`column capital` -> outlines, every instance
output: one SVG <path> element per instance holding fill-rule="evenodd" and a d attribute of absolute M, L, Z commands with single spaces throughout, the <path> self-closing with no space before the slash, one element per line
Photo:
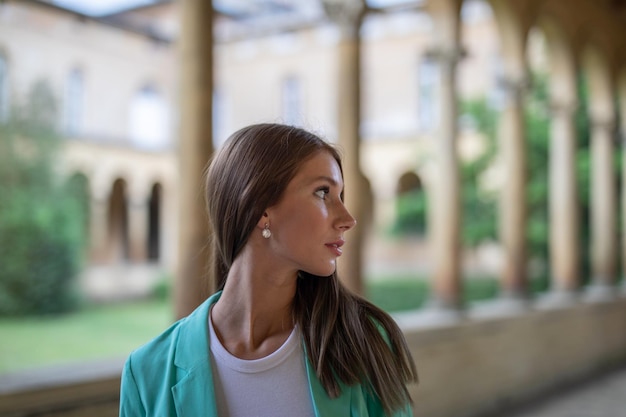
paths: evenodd
<path fill-rule="evenodd" d="M 502 75 L 497 78 L 497 83 L 502 89 L 511 93 L 517 94 L 521 95 L 530 89 L 531 83 L 529 77 L 525 76 L 520 76 Z"/>
<path fill-rule="evenodd" d="M 502 93 L 503 104 L 518 101 L 529 91 L 531 84 L 530 79 L 526 76 L 521 76 L 501 75 L 496 78 L 496 82 L 499 89 Z"/>
<path fill-rule="evenodd" d="M 467 55 L 466 51 L 463 47 L 459 45 L 453 46 L 435 46 L 427 49 L 423 55 L 425 59 L 439 62 L 444 64 L 455 65 L 463 59 Z"/>
<path fill-rule="evenodd" d="M 356 38 L 360 29 L 367 7 L 364 0 L 322 0 L 324 11 L 330 20 L 339 26 L 343 36 L 353 37 Z"/>
<path fill-rule="evenodd" d="M 579 106 L 579 102 L 576 100 L 550 100 L 548 107 L 549 114 L 554 115 L 561 115 L 570 117 L 574 115 Z"/>
<path fill-rule="evenodd" d="M 616 129 L 617 125 L 614 117 L 609 115 L 595 115 L 591 113 L 589 116 L 589 121 L 590 125 L 593 130 L 601 130 L 611 132 L 611 133 Z"/>

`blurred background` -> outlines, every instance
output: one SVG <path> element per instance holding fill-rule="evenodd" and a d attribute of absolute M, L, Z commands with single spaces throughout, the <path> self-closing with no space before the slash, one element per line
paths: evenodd
<path fill-rule="evenodd" d="M 208 234 L 202 208 L 201 176 L 204 165 L 232 132 L 254 122 L 280 122 L 304 127 L 337 144 L 344 154 L 348 205 L 360 222 L 340 271 L 346 285 L 395 315 L 417 358 L 422 384 L 414 388 L 416 415 L 445 416 L 487 415 L 564 385 L 626 364 L 626 286 L 623 279 L 626 166 L 622 161 L 626 113 L 626 1 L 491 0 L 252 0 L 115 0 L 0 0 L 0 401 L 0 415 L 114 415 L 121 362 L 133 350 L 195 307 L 211 289 L 200 252 Z M 65 393 L 51 400 L 49 388 Z"/>

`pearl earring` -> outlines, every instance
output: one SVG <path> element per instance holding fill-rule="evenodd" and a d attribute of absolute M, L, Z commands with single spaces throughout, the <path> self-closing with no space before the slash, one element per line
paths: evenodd
<path fill-rule="evenodd" d="M 269 226 L 266 222 L 265 225 L 265 226 L 262 232 L 262 236 L 266 239 L 269 239 L 272 235 L 271 231 L 269 230 Z"/>

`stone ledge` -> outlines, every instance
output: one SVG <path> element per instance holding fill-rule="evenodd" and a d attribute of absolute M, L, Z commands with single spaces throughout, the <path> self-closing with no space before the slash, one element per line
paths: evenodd
<path fill-rule="evenodd" d="M 421 381 L 419 385 L 410 387 L 415 403 L 415 414 L 433 417 L 479 416 L 524 402 L 569 383 L 582 380 L 599 371 L 626 365 L 626 297 L 617 296 L 609 300 L 591 302 L 584 300 L 539 307 L 531 302 L 526 309 L 510 308 L 500 303 L 481 309 L 469 309 L 459 314 L 443 314 L 420 311 L 393 314 L 405 335 L 416 360 Z M 43 368 L 0 376 L 0 417 L 116 417 L 118 408 L 120 376 L 124 359 L 113 359 Z"/>
<path fill-rule="evenodd" d="M 70 415 L 72 410 L 84 408 L 90 408 L 89 416 L 97 414 L 94 408 L 101 406 L 110 409 L 116 409 L 119 398 L 119 388 L 121 371 L 124 363 L 123 358 L 61 365 L 5 374 L 0 376 L 0 415 L 4 417 L 41 416 L 52 416 L 61 411 L 63 415 Z"/>
<path fill-rule="evenodd" d="M 446 320 L 446 324 L 418 312 L 404 313 L 395 316 L 406 337 L 417 364 L 420 380 L 419 385 L 408 387 L 415 401 L 414 414 L 435 417 L 477 417 L 504 410 L 514 405 L 524 403 L 546 392 L 590 377 L 599 372 L 626 366 L 626 298 L 617 296 L 609 300 L 591 302 L 584 300 L 569 304 L 560 304 L 548 309 L 538 309 L 536 303 L 529 303 L 526 309 L 510 308 L 497 302 L 479 312 L 473 308 L 463 311 L 456 320 Z"/>

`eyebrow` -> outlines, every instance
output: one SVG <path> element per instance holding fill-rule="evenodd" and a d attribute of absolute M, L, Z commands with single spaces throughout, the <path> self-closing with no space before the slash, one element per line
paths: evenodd
<path fill-rule="evenodd" d="M 330 183 L 330 184 L 334 186 L 338 186 L 339 185 L 337 182 L 337 181 L 330 177 L 326 176 L 320 176 L 311 180 L 310 183 L 314 183 L 318 181 L 326 181 Z"/>

